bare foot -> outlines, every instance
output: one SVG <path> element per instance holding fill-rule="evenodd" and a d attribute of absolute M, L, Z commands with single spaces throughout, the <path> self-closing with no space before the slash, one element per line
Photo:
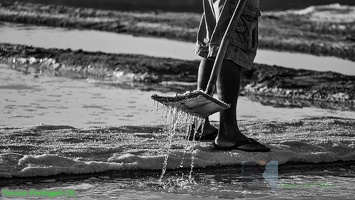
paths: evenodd
<path fill-rule="evenodd" d="M 249 138 L 244 135 L 240 130 L 237 124 L 235 123 L 233 124 L 224 124 L 220 125 L 220 129 L 217 136 L 215 140 L 215 144 L 222 147 L 229 147 L 235 145 L 236 143 L 249 140 Z"/>

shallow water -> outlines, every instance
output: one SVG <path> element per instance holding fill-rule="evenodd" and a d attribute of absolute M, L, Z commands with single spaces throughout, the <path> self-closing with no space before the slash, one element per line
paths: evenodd
<path fill-rule="evenodd" d="M 46 48 L 60 48 L 65 49 L 70 48 L 73 50 L 81 49 L 87 51 L 100 51 L 110 53 L 141 54 L 158 57 L 169 57 L 187 60 L 195 60 L 200 58 L 193 53 L 194 43 L 169 40 L 160 38 L 138 37 L 130 35 L 118 34 L 100 31 L 84 30 L 76 30 L 38 26 L 24 25 L 9 23 L 4 23 L 0 25 L 0 43 L 7 43 L 29 45 Z M 355 75 L 355 62 L 345 60 L 333 57 L 320 57 L 306 54 L 282 52 L 260 49 L 255 60 L 256 63 L 260 63 L 272 65 L 276 65 L 298 69 L 302 68 L 320 71 L 332 71 L 350 75 Z"/>
<path fill-rule="evenodd" d="M 355 179 L 354 167 L 350 165 L 336 166 L 327 165 L 311 166 L 302 166 L 282 167 L 276 171 L 276 176 L 274 184 L 270 185 L 270 179 L 265 178 L 265 168 L 253 165 L 242 165 L 244 166 L 226 167 L 223 169 L 217 169 L 195 170 L 194 177 L 194 183 L 186 183 L 188 171 L 168 172 L 164 180 L 165 185 L 161 185 L 158 181 L 160 173 L 155 171 L 149 172 L 132 172 L 128 173 L 116 172 L 105 173 L 93 175 L 55 177 L 27 180 L 18 180 L 8 184 L 5 188 L 12 190 L 16 189 L 29 191 L 30 189 L 41 190 L 65 190 L 69 191 L 79 199 L 95 199 L 100 198 L 107 199 L 111 198 L 128 199 L 237 199 L 321 199 L 352 199 L 353 195 Z"/>
<path fill-rule="evenodd" d="M 165 107 L 161 106 L 157 109 L 150 97 L 154 93 L 164 95 L 173 95 L 172 92 L 165 93 L 149 90 L 150 91 L 138 90 L 133 86 L 130 89 L 127 85 L 113 84 L 107 84 L 103 81 L 88 79 L 73 79 L 62 77 L 50 77 L 39 74 L 25 74 L 11 69 L 6 65 L 0 65 L 0 111 L 2 115 L 0 118 L 0 126 L 9 126 L 20 127 L 43 123 L 46 124 L 62 124 L 77 127 L 102 126 L 133 125 L 160 125 L 165 123 Z M 238 120 L 251 119 L 283 120 L 292 119 L 300 119 L 308 117 L 320 117 L 329 116 L 349 118 L 355 118 L 355 112 L 329 109 L 323 109 L 312 107 L 280 107 L 262 104 L 257 101 L 252 101 L 247 97 L 240 97 L 238 104 Z M 218 114 L 211 115 L 211 120 L 218 120 Z"/>
<path fill-rule="evenodd" d="M 63 124 L 78 127 L 113 125 L 146 124 L 158 124 L 162 122 L 161 114 L 154 112 L 154 102 L 150 98 L 150 93 L 137 90 L 123 89 L 117 88 L 113 86 L 96 84 L 95 80 L 78 80 L 65 78 L 41 76 L 37 78 L 32 74 L 27 75 L 10 69 L 4 69 L 2 65 L 0 68 L 1 111 L 0 126 L 24 126 L 42 123 L 47 124 Z"/>

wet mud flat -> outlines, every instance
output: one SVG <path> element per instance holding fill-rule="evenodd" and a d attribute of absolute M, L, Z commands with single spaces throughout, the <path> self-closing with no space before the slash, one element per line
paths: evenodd
<path fill-rule="evenodd" d="M 0 0 L 0 21 L 40 25 L 81 29 L 88 29 L 147 36 L 161 37 L 192 42 L 194 42 L 201 15 L 197 13 L 158 12 L 130 12 L 102 10 L 83 8 L 70 7 L 57 5 L 48 5 L 25 3 L 4 0 Z M 328 6 L 314 6 L 303 10 L 295 11 L 285 11 L 263 12 L 259 22 L 259 46 L 262 48 L 291 51 L 319 55 L 333 56 L 355 61 L 355 33 L 354 18 L 355 6 L 350 6 L 330 5 Z"/>
<path fill-rule="evenodd" d="M 176 59 L 151 57 L 142 55 L 118 54 L 112 54 L 100 52 L 87 52 L 79 50 L 73 51 L 69 49 L 48 49 L 32 47 L 20 45 L 0 44 L 0 61 L 7 64 L 13 69 L 29 74 L 43 73 L 54 76 L 66 76 L 74 78 L 86 78 L 91 77 L 99 79 L 114 80 L 124 82 L 151 84 L 159 84 L 161 89 L 168 88 L 172 91 L 181 92 L 188 90 L 195 90 L 196 84 L 199 61 L 189 61 Z M 355 96 L 355 76 L 349 76 L 334 72 L 322 72 L 300 69 L 292 69 L 279 66 L 271 66 L 263 64 L 254 64 L 253 69 L 243 71 L 243 76 L 241 88 L 241 95 L 256 95 L 262 97 L 277 97 L 283 99 L 305 101 L 328 102 L 337 104 L 334 108 L 340 105 L 347 110 L 354 110 Z M 295 102 L 293 105 L 304 104 Z M 149 90 L 148 86 L 145 90 Z"/>
<path fill-rule="evenodd" d="M 1 152 L 0 174 L 1 178 L 21 178 L 40 176 L 50 176 L 62 174 L 84 174 L 131 170 L 145 171 L 162 169 L 167 148 L 170 148 L 167 168 L 170 170 L 189 169 L 191 164 L 192 154 L 194 158 L 194 169 L 202 169 L 212 167 L 239 165 L 246 160 L 258 162 L 268 162 L 276 159 L 280 165 L 296 163 L 303 165 L 309 165 L 355 161 L 353 150 L 355 142 L 354 138 L 355 124 L 354 119 L 334 118 L 328 117 L 297 120 L 283 121 L 249 120 L 239 122 L 241 129 L 248 137 L 252 137 L 271 147 L 271 152 L 265 153 L 252 153 L 237 151 L 229 152 L 215 151 L 210 148 L 210 142 L 194 142 L 184 140 L 186 127 L 180 126 L 168 147 L 169 137 L 164 126 L 133 126 L 111 127 L 92 127 L 83 129 L 62 125 L 40 125 L 25 127 L 6 127 L 0 128 L 0 146 Z M 187 146 L 193 150 L 186 150 Z"/>

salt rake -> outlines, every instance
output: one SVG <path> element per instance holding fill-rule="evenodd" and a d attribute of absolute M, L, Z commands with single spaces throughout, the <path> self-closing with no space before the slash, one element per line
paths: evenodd
<path fill-rule="evenodd" d="M 161 96 L 154 94 L 150 97 L 154 100 L 159 102 L 164 105 L 168 107 L 172 107 L 195 116 L 205 118 L 215 113 L 229 108 L 231 106 L 224 102 L 217 99 L 213 98 L 213 94 L 215 90 L 216 84 L 221 68 L 228 46 L 230 42 L 230 37 L 232 32 L 236 26 L 247 0 L 239 0 L 235 10 L 234 11 L 225 33 L 223 37 L 216 57 L 214 63 L 213 67 L 208 83 L 207 87 L 205 91 L 200 90 L 196 90 L 191 92 L 187 92 L 182 94 L 178 94 L 174 96 Z"/>

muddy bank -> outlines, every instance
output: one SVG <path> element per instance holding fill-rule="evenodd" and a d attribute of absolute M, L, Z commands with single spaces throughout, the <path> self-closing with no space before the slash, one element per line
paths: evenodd
<path fill-rule="evenodd" d="M 175 59 L 151 57 L 142 55 L 122 54 L 111 54 L 100 52 L 87 52 L 80 50 L 73 51 L 70 49 L 48 49 L 32 47 L 20 45 L 0 44 L 0 59 L 6 63 L 12 63 L 15 69 L 27 73 L 39 72 L 51 74 L 55 76 L 69 76 L 79 78 L 87 78 L 88 76 L 100 78 L 114 78 L 132 82 L 157 83 L 165 81 L 171 81 L 192 82 L 196 81 L 196 77 L 198 61 L 187 61 Z"/>
<path fill-rule="evenodd" d="M 156 83 L 165 84 L 167 88 L 177 82 L 184 82 L 191 90 L 191 84 L 195 83 L 197 76 L 197 69 L 200 61 L 189 61 L 167 58 L 159 58 L 140 55 L 111 54 L 99 52 L 85 52 L 80 50 L 74 51 L 67 49 L 47 49 L 31 47 L 19 45 L 0 44 L 0 60 L 4 63 L 10 64 L 12 68 L 25 73 L 44 73 L 56 76 L 67 76 L 75 78 L 85 78 L 89 77 L 100 78 L 140 83 Z M 253 68 L 249 71 L 244 71 L 242 85 L 242 95 L 249 94 L 270 97 L 279 97 L 291 99 L 319 101 L 350 104 L 348 107 L 351 111 L 355 100 L 355 77 L 332 72 L 321 72 L 299 69 L 293 69 L 276 66 L 270 66 L 262 64 L 254 64 Z M 180 83 L 180 87 L 184 85 Z"/>
<path fill-rule="evenodd" d="M 148 36 L 161 37 L 192 42 L 195 41 L 196 33 L 200 18 L 200 14 L 190 13 L 154 12 L 130 12 L 99 10 L 84 8 L 78 8 L 56 5 L 47 5 L 24 3 L 0 0 L 0 21 L 71 28 L 88 29 Z M 355 27 L 353 22 L 355 17 L 352 14 L 355 8 L 349 6 L 345 7 L 337 6 L 329 7 L 319 6 L 317 7 L 310 7 L 312 12 L 277 12 L 265 12 L 260 19 L 260 25 L 259 43 L 261 48 L 292 51 L 311 54 L 333 56 L 351 60 L 355 60 Z M 327 18 L 330 14 L 333 18 L 331 19 Z M 334 11 L 329 14 L 329 10 Z M 345 14 L 346 20 L 343 19 Z"/>
<path fill-rule="evenodd" d="M 338 102 L 349 102 L 354 103 L 355 95 L 355 76 L 348 76 L 333 72 L 320 72 L 308 70 L 286 68 L 277 66 L 255 65 L 249 75 L 250 83 L 245 86 L 244 90 L 250 93 L 264 96 L 283 97 L 296 99 L 329 101 Z"/>
<path fill-rule="evenodd" d="M 203 1 L 199 0 L 180 1 L 170 0 L 166 0 L 163 2 L 159 0 L 133 0 L 129 1 L 125 0 L 106 0 L 96 1 L 74 0 L 55 0 L 50 2 L 53 4 L 78 7 L 95 8 L 97 9 L 114 10 L 135 11 L 160 10 L 176 12 L 195 12 L 199 13 L 202 12 Z M 274 10 L 299 9 L 314 5 L 321 5 L 326 4 L 337 3 L 349 5 L 354 5 L 354 2 L 351 0 L 311 0 L 313 1 L 305 0 L 301 0 L 290 2 L 285 2 L 282 0 L 269 0 L 267 1 L 260 1 L 260 6 L 262 10 Z M 49 2 L 46 0 L 17 0 L 23 2 L 28 2 L 45 4 Z"/>

